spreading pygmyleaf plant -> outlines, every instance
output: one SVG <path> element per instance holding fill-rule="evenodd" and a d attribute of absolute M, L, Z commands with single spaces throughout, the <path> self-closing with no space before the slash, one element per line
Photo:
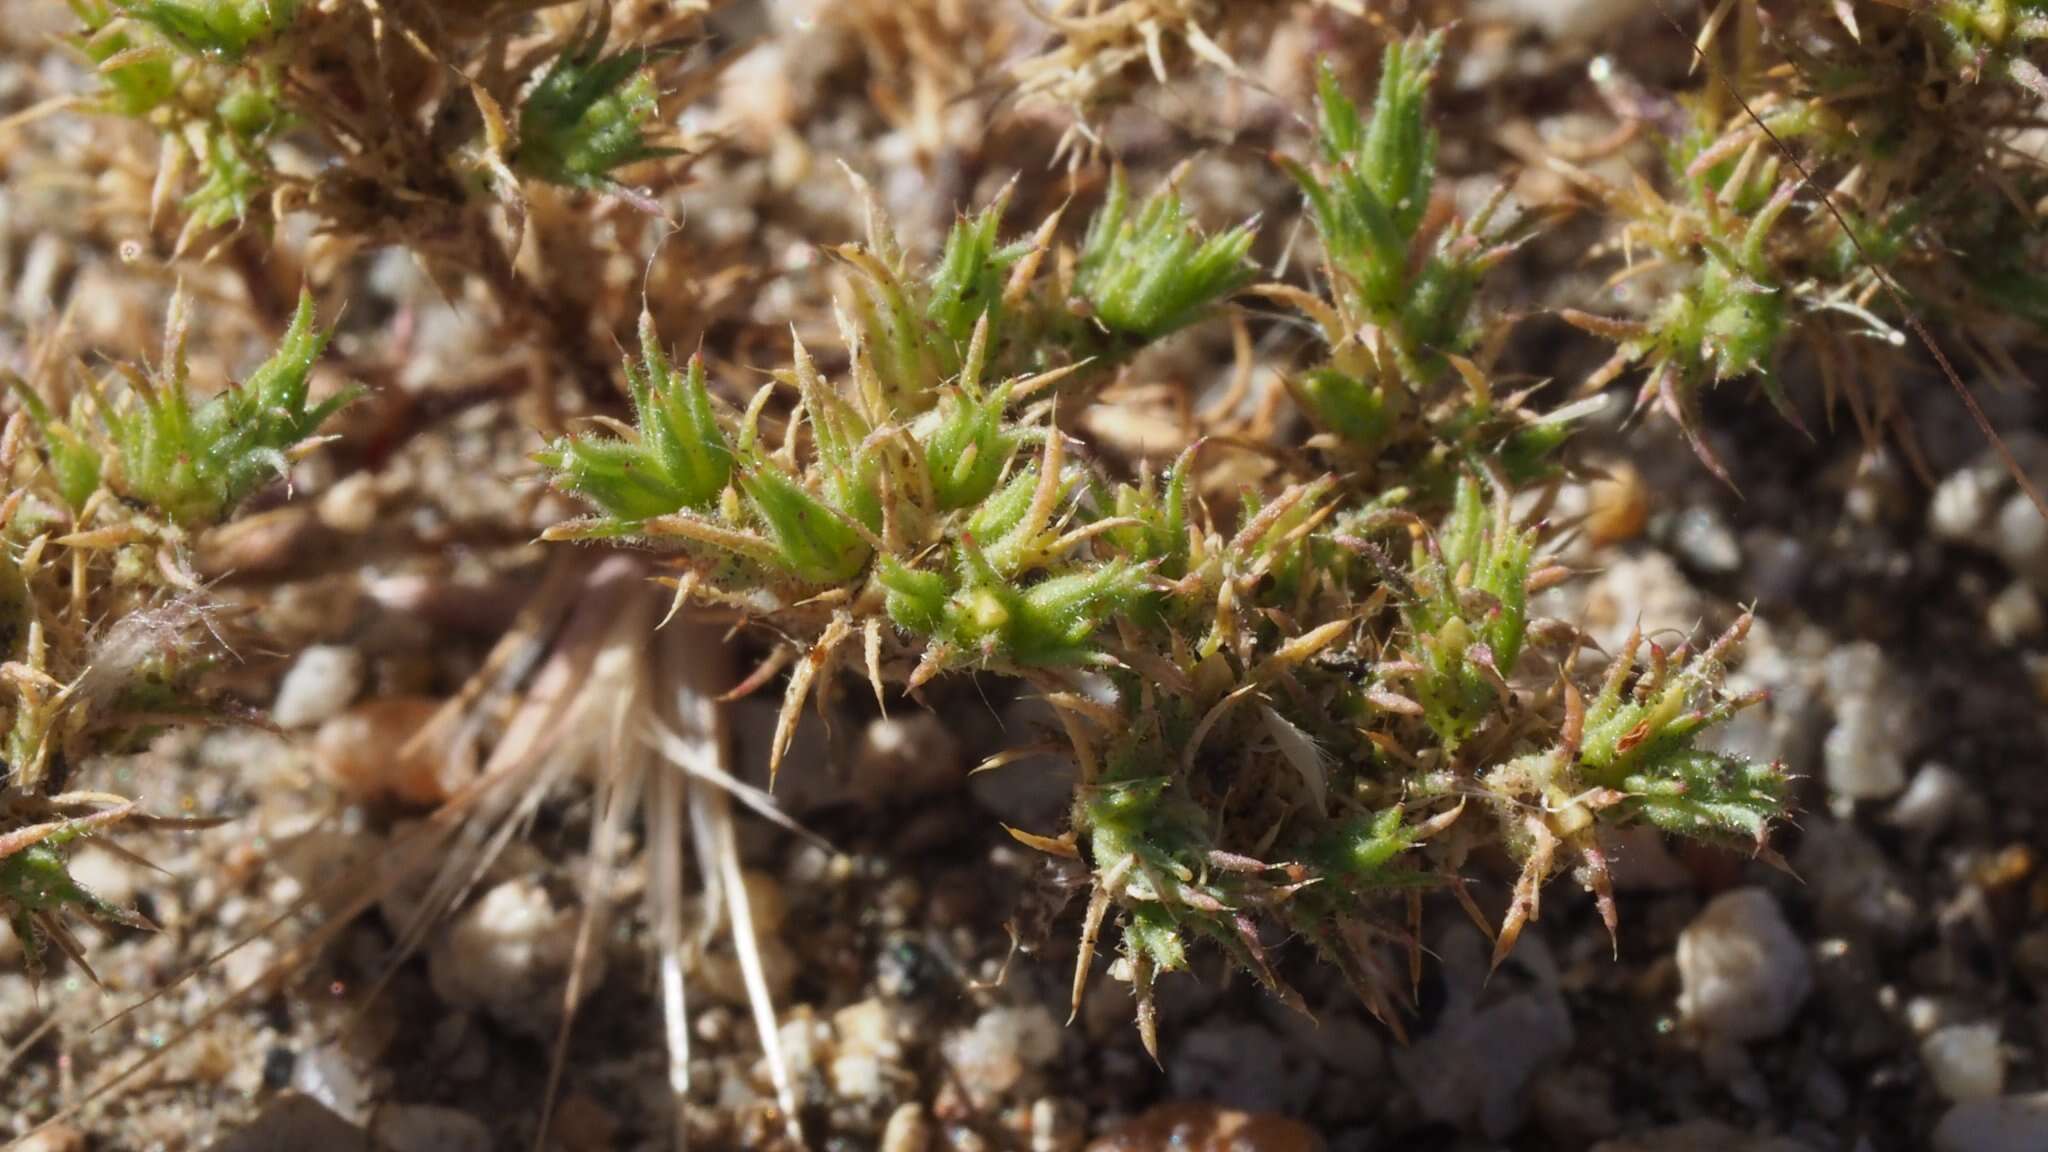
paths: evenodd
<path fill-rule="evenodd" d="M 137 928 L 148 921 L 97 896 L 69 876 L 65 857 L 80 841 L 115 829 L 181 824 L 144 814 L 120 795 L 67 789 L 73 768 L 91 757 L 133 750 L 172 718 L 207 716 L 196 679 L 208 662 L 214 623 L 188 556 L 193 535 L 222 522 L 258 487 L 276 479 L 348 394 L 317 403 L 308 401 L 309 372 L 326 341 L 304 296 L 275 354 L 245 380 L 202 399 L 191 393 L 184 361 L 185 311 L 182 298 L 172 306 L 162 363 L 152 371 L 122 365 L 103 381 L 90 378 L 83 365 L 58 365 L 34 383 L 8 377 L 13 406 L 1 442 L 0 566 L 0 732 L 6 769 L 0 780 L 0 913 L 21 940 L 31 973 L 40 973 L 50 943 L 84 966 L 85 957 L 64 920 L 70 912 Z"/>
<path fill-rule="evenodd" d="M 1505 249 L 1475 240 L 1482 228 L 1430 224 L 1431 152 L 1422 99 L 1436 44 L 1417 40 L 1392 50 L 1371 128 L 1327 81 L 1321 162 L 1301 175 L 1322 229 L 1334 301 L 1293 286 L 1266 290 L 1317 320 L 1333 358 L 1307 394 L 1313 415 L 1342 437 L 1327 473 L 1310 453 L 1284 452 L 1266 481 L 1226 495 L 1197 493 L 1209 448 L 1194 442 L 1164 471 L 1096 455 L 1063 430 L 1140 347 L 1200 320 L 1247 279 L 1248 229 L 1204 238 L 1169 188 L 1137 206 L 1119 176 L 1076 252 L 1061 251 L 1055 221 L 1021 244 L 999 240 L 1004 201 L 957 224 L 934 266 L 920 271 L 870 204 L 869 242 L 837 252 L 853 275 L 840 310 L 846 369 L 830 380 L 804 346 L 743 408 L 721 403 L 697 360 L 678 369 L 643 320 L 640 359 L 626 368 L 635 421 L 557 440 L 540 455 L 559 489 L 588 503 L 592 516 L 551 529 L 551 539 L 622 540 L 673 558 L 678 595 L 767 619 L 797 646 L 770 762 L 779 768 L 805 699 L 844 664 L 858 669 L 879 696 L 964 670 L 1015 677 L 1050 703 L 1080 774 L 1069 828 L 1012 831 L 1029 845 L 1085 860 L 1094 870 L 1075 997 L 1113 912 L 1146 1044 L 1155 1044 L 1152 982 L 1208 946 L 1290 1000 L 1267 951 L 1273 926 L 1310 943 L 1394 1027 L 1386 910 L 1435 887 L 1462 893 L 1460 867 L 1476 841 L 1497 840 L 1525 863 L 1525 884 L 1502 938 L 1535 914 L 1533 892 L 1565 851 L 1597 863 L 1600 830 L 1628 822 L 1760 848 L 1778 804 L 1778 770 L 1706 754 L 1692 739 L 1743 703 L 1718 689 L 1733 634 L 1699 657 L 1627 648 L 1598 677 L 1580 677 L 1574 629 L 1530 620 L 1529 596 L 1565 576 L 1542 555 L 1542 527 L 1517 516 L 1511 475 L 1537 476 L 1564 423 L 1494 399 L 1485 373 L 1465 356 L 1479 276 Z M 1600 893 L 1605 873 L 1589 865 L 1580 874 Z"/>

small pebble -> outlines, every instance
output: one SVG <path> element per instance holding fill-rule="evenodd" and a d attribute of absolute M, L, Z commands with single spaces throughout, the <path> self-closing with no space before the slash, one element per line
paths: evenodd
<path fill-rule="evenodd" d="M 1994 470 L 1970 466 L 1947 477 L 1937 486 L 1929 505 L 1929 528 L 1936 537 L 1953 542 L 1968 542 L 1975 538 L 1989 519 L 1996 504 L 1996 492 L 2003 478 Z"/>
<path fill-rule="evenodd" d="M 1429 1031 L 1390 1054 L 1394 1069 L 1426 1118 L 1479 1133 L 1496 1142 L 1505 1141 L 1523 1122 L 1530 1082 L 1543 1070 L 1557 1066 L 1573 1049 L 1574 1031 L 1570 1010 L 1561 992 L 1557 963 L 1542 939 L 1528 933 L 1498 974 L 1490 972 L 1489 947 L 1483 935 L 1459 923 L 1444 931 L 1434 950 L 1440 965 L 1443 1005 Z"/>
<path fill-rule="evenodd" d="M 779 880 L 767 872 L 749 869 L 742 872 L 741 880 L 755 932 L 763 937 L 777 934 L 785 922 L 787 903 Z"/>
<path fill-rule="evenodd" d="M 1933 1145 L 1937 1152 L 2040 1152 L 2048 1147 L 2048 1091 L 1958 1103 L 1946 1113 L 1933 1132 Z"/>
<path fill-rule="evenodd" d="M 1936 1029 L 1920 1043 L 1920 1056 L 1936 1088 L 1945 1099 L 1957 1103 L 1998 1097 L 2004 1089 L 2005 1071 L 1999 1026 L 1993 1022 L 1952 1025 Z"/>
<path fill-rule="evenodd" d="M 1030 1152 L 1080 1152 L 1085 1138 L 1085 1111 L 1078 1104 L 1049 1097 L 1042 1097 L 1032 1103 L 1030 1111 Z"/>
<path fill-rule="evenodd" d="M 1790 1024 L 1812 988 L 1811 962 L 1804 947 L 1768 891 L 1758 888 L 1743 888 L 1715 897 L 1679 935 L 1677 961 L 1682 988 L 1678 1001 L 1679 1013 L 1693 1026 L 1718 1039 L 1741 1042 L 1765 1039 L 1779 1034 Z"/>
<path fill-rule="evenodd" d="M 1636 626 L 1676 622 L 1685 627 L 1705 616 L 1706 603 L 1672 558 L 1660 551 L 1615 556 L 1603 572 L 1588 584 L 1580 621 L 1602 648 L 1611 651 L 1619 647 Z"/>
<path fill-rule="evenodd" d="M 871 804 L 895 803 L 955 786 L 963 779 L 959 741 L 935 713 L 918 710 L 878 719 L 866 725 L 854 753 L 849 786 L 856 801 Z"/>
<path fill-rule="evenodd" d="M 1825 665 L 1828 695 L 1833 705 L 1836 723 L 1827 735 L 1823 749 L 1826 786 L 1832 795 L 1850 800 L 1885 799 L 1899 792 L 1906 785 L 1906 757 L 1913 743 L 1913 700 L 1901 677 L 1877 645 L 1863 642 L 1845 646 L 1828 655 Z"/>
<path fill-rule="evenodd" d="M 884 1095 L 891 1083 L 891 1073 L 902 1060 L 902 1048 L 898 1038 L 900 1011 L 889 1002 L 880 998 L 871 998 L 836 1011 L 831 1018 L 836 1044 L 829 1070 L 835 1092 L 843 1099 L 878 1099 Z"/>
<path fill-rule="evenodd" d="M 457 916 L 439 936 L 428 954 L 430 982 L 438 995 L 451 1006 L 483 1008 L 500 1021 L 534 1035 L 547 1035 L 559 1012 L 577 937 L 578 913 L 573 909 L 557 909 L 537 881 L 522 877 L 495 886 Z M 603 949 L 592 948 L 582 987 L 587 996 L 603 979 Z"/>
<path fill-rule="evenodd" d="M 1912 889 L 1884 849 L 1853 822 L 1815 818 L 1809 824 L 1793 858 L 1794 870 L 1808 882 L 1808 895 L 1818 907 L 1818 923 L 1827 929 L 1860 938 L 1872 933 L 1895 939 L 1902 938 L 1921 920 L 1922 912 Z"/>
<path fill-rule="evenodd" d="M 1949 475 L 1937 487 L 1929 506 L 1929 528 L 1937 538 L 1993 552 L 2015 575 L 2041 593 L 2048 594 L 2048 526 L 2025 493 L 2012 482 L 2004 457 L 1989 451 L 1972 464 Z M 2024 433 L 2011 437 L 2007 446 L 2037 483 L 2048 478 L 2048 440 Z"/>
<path fill-rule="evenodd" d="M 309 727 L 337 715 L 345 709 L 362 688 L 365 672 L 363 658 L 357 650 L 348 646 L 318 645 L 305 649 L 282 678 L 272 709 L 272 719 L 280 727 L 290 729 Z"/>
<path fill-rule="evenodd" d="M 2037 588 L 2048 588 L 2048 524 L 2026 495 L 2015 492 L 2000 508 L 1993 526 L 1995 549 L 2014 574 L 2030 582 Z"/>
<path fill-rule="evenodd" d="M 339 1044 L 321 1044 L 304 1053 L 296 1060 L 290 1075 L 290 1086 L 316 1107 L 343 1120 L 359 1123 L 368 1119 L 374 1097 L 374 1085 L 359 1059 Z"/>
<path fill-rule="evenodd" d="M 1901 1015 L 1908 1028 L 1918 1037 L 1926 1037 L 1945 1024 L 1952 1022 L 1949 1006 L 1942 1000 L 1932 996 L 1914 996 L 1905 1003 Z"/>
<path fill-rule="evenodd" d="M 898 1106 L 890 1115 L 883 1129 L 880 1144 L 880 1152 L 928 1152 L 932 1141 L 932 1126 L 921 1103 L 909 1102 Z"/>
<path fill-rule="evenodd" d="M 556 1109 L 551 1128 L 551 1136 L 567 1152 L 607 1152 L 617 1145 L 619 1121 L 606 1106 L 587 1093 L 573 1093 L 563 1098 Z"/>
<path fill-rule="evenodd" d="M 371 1144 L 365 1131 L 306 1096 L 288 1093 L 271 1101 L 248 1126 L 211 1146 L 209 1152 L 281 1152 L 361 1152 Z"/>
<path fill-rule="evenodd" d="M 135 866 L 112 851 L 89 842 L 73 853 L 69 859 L 68 870 L 73 880 L 110 903 L 123 906 L 132 906 L 136 893 Z"/>
<path fill-rule="evenodd" d="M 2048 622 L 2039 594 L 2029 584 L 2015 581 L 1993 598 L 1985 609 L 1985 626 L 1994 641 L 2005 647 L 2016 647 L 2039 636 Z"/>
<path fill-rule="evenodd" d="M 1641 534 L 1647 523 L 1651 508 L 1649 491 L 1638 471 L 1625 461 L 1605 466 L 1607 475 L 1590 483 L 1587 488 L 1586 529 L 1594 544 L 1601 546 L 1632 540 Z"/>
<path fill-rule="evenodd" d="M 1811 572 L 1811 544 L 1797 536 L 1765 527 L 1753 527 L 1744 533 L 1741 546 L 1747 561 L 1744 582 L 1749 591 L 1762 604 L 1779 604 L 1792 602 L 1796 598 Z"/>
<path fill-rule="evenodd" d="M 1487 0 L 1478 9 L 1487 18 L 1502 19 L 1536 28 L 1551 39 L 1566 41 L 1593 41 L 1632 19 L 1640 17 L 1647 9 L 1641 0 Z"/>
<path fill-rule="evenodd" d="M 465 1112 L 452 1108 L 424 1105 L 399 1105 L 378 1110 L 371 1126 L 371 1135 L 391 1152 L 491 1152 L 493 1145 L 489 1130 L 480 1120 Z"/>
<path fill-rule="evenodd" d="M 947 1061 L 972 1096 L 979 1100 L 995 1100 L 1015 1087 L 1028 1072 L 1051 1062 L 1059 1053 L 1062 1035 L 1058 1021 L 1041 1004 L 1022 1007 L 996 1007 L 982 1014 L 971 1027 L 946 1036 L 942 1046 Z"/>
<path fill-rule="evenodd" d="M 1253 1022 L 1207 1020 L 1195 1026 L 1175 1047 L 1166 1063 L 1170 1085 L 1177 1096 L 1212 1100 L 1221 1106 L 1247 1111 L 1273 1111 L 1293 1114 L 1308 1106 L 1319 1085 L 1319 1070 L 1310 1052 L 1286 1043 L 1274 1032 Z"/>
<path fill-rule="evenodd" d="M 337 482 L 320 497 L 317 506 L 317 516 L 324 525 L 338 532 L 350 535 L 362 535 L 375 526 L 379 511 L 376 477 L 370 470 L 351 474 Z"/>
<path fill-rule="evenodd" d="M 2037 995 L 2048 994 L 2048 927 L 2029 931 L 2020 937 L 2012 951 L 2013 963 L 2022 976 L 2035 987 Z"/>
<path fill-rule="evenodd" d="M 1968 779 L 1955 770 L 1941 763 L 1928 763 L 1919 769 L 1906 789 L 1894 803 L 1888 815 L 1888 823 L 1921 836 L 1932 836 L 1945 830 L 1976 799 Z"/>
<path fill-rule="evenodd" d="M 321 776 L 358 800 L 372 803 L 390 800 L 426 807 L 446 800 L 458 784 L 444 759 L 434 747 L 411 747 L 411 741 L 441 708 L 442 701 L 426 697 L 395 696 L 370 699 L 322 723 L 313 740 L 314 765 Z"/>
<path fill-rule="evenodd" d="M 783 1058 L 792 1077 L 801 1081 L 811 1076 L 829 1055 L 832 1033 L 830 1025 L 817 1018 L 809 1005 L 798 1005 L 788 1015 L 778 1030 L 778 1041 Z"/>
<path fill-rule="evenodd" d="M 1671 526 L 1671 546 L 1679 556 L 1695 569 L 1711 574 L 1721 575 L 1736 572 L 1742 567 L 1743 557 L 1740 544 L 1725 520 L 1711 506 L 1697 505 L 1681 511 Z"/>

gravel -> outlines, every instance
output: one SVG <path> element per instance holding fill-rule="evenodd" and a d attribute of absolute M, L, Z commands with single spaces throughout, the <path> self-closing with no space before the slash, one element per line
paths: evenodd
<path fill-rule="evenodd" d="M 2048 1147 L 2048 1091 L 1958 1104 L 1944 1115 L 1933 1135 L 1933 1145 L 1937 1152 L 2037 1152 Z"/>
<path fill-rule="evenodd" d="M 832 1017 L 832 1029 L 836 1045 L 828 1070 L 834 1092 L 844 1099 L 870 1099 L 883 1097 L 891 1083 L 902 1078 L 904 1070 L 901 1066 L 905 1053 L 902 1034 L 910 1025 L 896 1005 L 884 998 L 872 997 L 837 1011 Z"/>
<path fill-rule="evenodd" d="M 1088 1152 L 1320 1152 L 1324 1145 L 1313 1130 L 1293 1120 L 1269 1114 L 1253 1114 L 1221 1108 L 1209 1103 L 1188 1101 L 1162 1105 L 1122 1125 L 1088 1146 Z"/>
<path fill-rule="evenodd" d="M 1961 1102 L 1996 1098 L 2002 1093 L 2005 1082 L 2005 1065 L 1999 1025 L 1995 1021 L 1944 1026 L 1933 1031 L 1920 1043 L 1920 1055 L 1937 1091 L 1947 1100 Z"/>
<path fill-rule="evenodd" d="M 272 707 L 272 720 L 280 727 L 290 729 L 310 727 L 339 714 L 362 691 L 365 675 L 365 663 L 360 652 L 349 646 L 317 645 L 302 652 L 284 676 Z"/>
<path fill-rule="evenodd" d="M 2042 593 L 2048 593 L 2048 524 L 2012 480 L 2002 455 L 1987 450 L 1969 465 L 1946 476 L 1934 492 L 1927 519 L 1929 529 L 1937 538 L 1992 553 L 2014 574 Z M 2048 475 L 2048 440 L 2032 433 L 2008 437 L 2009 449 L 2038 486 Z"/>
<path fill-rule="evenodd" d="M 1061 1050 L 1062 1028 L 1046 1007 L 1037 1004 L 1019 1007 L 1001 1006 L 982 1013 L 970 1027 L 947 1036 L 941 1045 L 946 1062 L 974 1098 L 990 1099 L 1009 1092 L 1025 1080 L 1027 1075 L 1052 1062 Z"/>
<path fill-rule="evenodd" d="M 402 1105 L 379 1110 L 370 1128 L 371 1137 L 391 1152 L 492 1152 L 493 1142 L 489 1129 L 476 1117 L 457 1109 L 427 1105 Z"/>
<path fill-rule="evenodd" d="M 1677 1007 L 1687 1023 L 1714 1040 L 1744 1043 L 1774 1037 L 1790 1025 L 1813 987 L 1812 967 L 1802 940 L 1786 921 L 1775 898 L 1762 888 L 1746 888 L 1722 894 L 1707 904 L 1679 936 L 1676 957 L 1681 986 Z"/>
<path fill-rule="evenodd" d="M 1827 692 L 1836 720 L 1824 743 L 1825 780 L 1831 795 L 1853 801 L 1886 799 L 1904 789 L 1914 736 L 1914 698 L 1908 684 L 1879 647 L 1867 642 L 1847 646 L 1830 654 L 1825 663 Z"/>
<path fill-rule="evenodd" d="M 428 970 L 433 988 L 445 1003 L 460 1008 L 481 1008 L 501 1022 L 534 1036 L 547 1036 L 560 1014 L 562 997 L 574 951 L 579 915 L 574 908 L 558 908 L 542 887 L 530 879 L 516 879 L 494 886 L 458 915 L 438 935 L 428 954 Z M 592 967 L 584 974 L 585 995 L 603 982 L 602 950 L 592 950 Z"/>
<path fill-rule="evenodd" d="M 1562 996 L 1556 964 L 1539 940 L 1525 939 L 1530 948 L 1518 947 L 1502 971 L 1489 980 L 1486 943 L 1469 924 L 1455 924 L 1438 942 L 1447 1001 L 1434 1027 L 1391 1056 L 1394 1069 L 1430 1119 L 1475 1130 L 1494 1140 L 1504 1139 L 1521 1125 L 1527 1087 L 1539 1071 L 1551 1066 L 1573 1048 L 1573 1020 Z"/>

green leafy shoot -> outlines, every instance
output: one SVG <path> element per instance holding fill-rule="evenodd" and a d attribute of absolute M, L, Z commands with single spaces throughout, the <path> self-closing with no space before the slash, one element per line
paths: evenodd
<path fill-rule="evenodd" d="M 36 428 L 60 495 L 73 512 L 80 511 L 101 484 L 103 464 L 101 452 L 77 431 L 91 419 L 82 398 L 73 401 L 69 420 L 59 420 L 46 400 L 24 381 L 10 373 L 5 380 L 18 397 Z"/>
<path fill-rule="evenodd" d="M 847 515 L 768 461 L 755 461 L 740 473 L 736 481 L 774 548 L 776 563 L 797 579 L 813 585 L 828 585 L 850 581 L 866 570 L 873 548 Z"/>
<path fill-rule="evenodd" d="M 202 129 L 194 134 L 199 138 L 194 155 L 202 182 L 181 202 L 189 214 L 189 227 L 196 231 L 220 227 L 246 219 L 250 211 L 269 184 L 266 162 L 248 142 L 231 132 L 217 129 Z"/>
<path fill-rule="evenodd" d="M 83 950 L 62 919 L 67 912 L 77 912 L 101 921 L 152 932 L 156 926 L 138 913 L 116 905 L 78 883 L 68 871 L 65 849 L 122 813 L 118 809 L 83 818 L 45 823 L 15 829 L 0 837 L 0 912 L 21 944 L 29 977 L 39 978 L 44 969 L 44 956 L 51 941 L 91 976 L 91 967 L 85 964 Z"/>
<path fill-rule="evenodd" d="M 295 20 L 301 0 L 114 0 L 124 15 L 149 27 L 186 54 L 239 60 L 256 46 L 271 39 Z"/>
<path fill-rule="evenodd" d="M 1434 207 L 1436 136 L 1429 123 L 1429 94 L 1443 42 L 1441 34 L 1390 42 L 1384 53 L 1378 90 L 1369 121 L 1345 94 L 1327 65 L 1318 74 L 1318 162 L 1313 166 L 1281 161 L 1302 189 L 1345 305 L 1363 322 L 1383 330 L 1415 384 L 1431 353 L 1460 351 L 1464 345 L 1472 302 L 1483 274 L 1513 250 L 1514 242 L 1485 235 L 1492 208 L 1473 220 L 1452 225 Z"/>
<path fill-rule="evenodd" d="M 201 527 L 222 521 L 247 495 L 286 472 L 292 456 L 331 415 L 352 401 L 357 393 L 351 389 L 309 406 L 310 369 L 326 346 L 329 334 L 316 326 L 314 299 L 302 292 L 294 317 L 275 354 L 242 382 L 200 401 L 190 390 L 184 350 L 185 328 L 182 300 L 174 303 L 167 327 L 165 360 L 154 377 L 126 370 L 128 389 L 115 401 L 95 396 L 113 467 L 107 480 L 117 492 L 147 504 L 182 527 Z"/>
<path fill-rule="evenodd" d="M 83 29 L 73 42 L 96 65 L 104 90 L 100 105 L 111 114 L 132 117 L 143 117 L 170 101 L 177 84 L 173 55 L 157 46 L 155 40 L 120 18 L 120 12 L 107 0 L 71 0 L 71 6 Z"/>
<path fill-rule="evenodd" d="M 1246 259 L 1254 236 L 1253 225 L 1242 225 L 1205 238 L 1192 223 L 1180 199 L 1170 187 L 1156 192 L 1133 211 L 1127 182 L 1119 169 L 1113 177 L 1107 200 L 1093 220 L 1080 253 L 1075 285 L 1095 320 L 1115 336 L 1143 341 L 1157 340 L 1198 320 L 1214 305 L 1248 284 L 1256 272 Z"/>
<path fill-rule="evenodd" d="M 616 188 L 615 171 L 634 163 L 677 154 L 675 149 L 653 145 L 648 134 L 660 114 L 655 78 L 645 69 L 650 50 L 634 47 L 606 54 L 607 25 L 601 22 L 568 45 L 522 102 L 518 120 L 518 143 L 512 158 L 514 168 L 550 183 L 597 192 Z"/>
<path fill-rule="evenodd" d="M 1490 503 L 1485 499 L 1479 479 L 1469 474 L 1460 477 L 1451 514 L 1436 537 L 1418 542 L 1411 578 L 1413 595 L 1403 612 L 1414 637 L 1423 669 L 1414 687 L 1429 726 L 1448 745 L 1456 748 L 1507 693 L 1506 679 L 1518 661 L 1527 632 L 1527 592 L 1537 533 L 1513 525 L 1504 486 Z"/>
<path fill-rule="evenodd" d="M 1683 647 L 1673 654 L 1652 646 L 1650 663 L 1630 682 L 1643 641 L 1632 635 L 1617 657 L 1598 694 L 1586 704 L 1577 759 L 1584 782 L 1625 794 L 1624 809 L 1670 833 L 1750 845 L 1761 844 L 1769 821 L 1784 808 L 1786 780 L 1779 769 L 1699 748 L 1696 742 L 1703 731 L 1762 699 L 1758 696 L 1728 697 L 1718 689 L 1726 658 L 1746 635 L 1751 618 L 1744 616 L 1705 650 L 1691 657 Z"/>
<path fill-rule="evenodd" d="M 536 456 L 555 476 L 556 487 L 590 501 L 607 516 L 622 521 L 637 521 L 685 510 L 704 510 L 714 503 L 729 484 L 734 461 L 706 387 L 701 359 L 695 357 L 679 372 L 663 353 L 650 316 L 643 313 L 640 321 L 641 361 L 636 367 L 629 359 L 625 370 L 635 417 L 634 427 L 614 437 L 563 437 Z"/>
<path fill-rule="evenodd" d="M 889 595 L 890 613 L 901 627 L 930 636 L 941 650 L 980 665 L 1005 664 L 1015 667 L 1037 667 L 1084 663 L 1093 655 L 1086 644 L 1108 617 L 1129 610 L 1144 590 L 1145 574 L 1140 566 L 1121 560 L 1073 570 L 1024 586 L 998 572 L 971 538 L 962 540 L 958 588 L 949 588 L 945 575 L 887 566 L 877 576 Z"/>
<path fill-rule="evenodd" d="M 2048 40 L 2048 8 L 2038 0 L 1938 0 L 1914 7 L 1916 14 L 1923 13 L 1936 21 L 1964 75 L 1973 79 L 1985 73 L 2010 79 L 2041 99 L 2048 99 L 2048 75 L 2026 52 Z"/>
<path fill-rule="evenodd" d="M 956 366 L 972 340 L 976 327 L 986 318 L 993 339 L 1001 338 L 1004 285 L 1013 267 L 1033 248 L 1030 240 L 1000 246 L 998 230 L 1009 200 L 1007 191 L 981 212 L 958 220 L 950 231 L 939 259 L 928 275 L 925 316 L 951 344 L 955 354 L 949 360 Z"/>

